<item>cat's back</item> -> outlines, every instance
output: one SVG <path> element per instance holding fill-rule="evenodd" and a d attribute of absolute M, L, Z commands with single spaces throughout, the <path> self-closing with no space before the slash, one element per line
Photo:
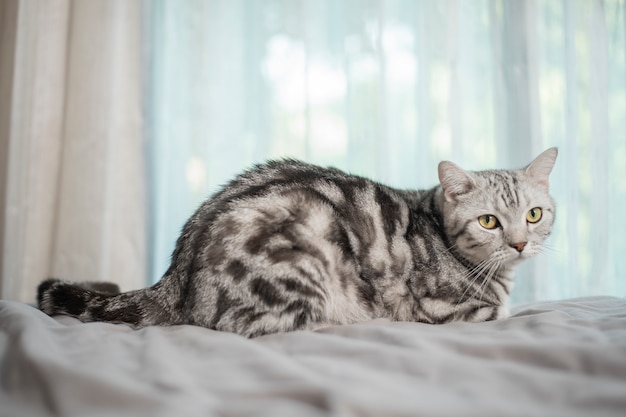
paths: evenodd
<path fill-rule="evenodd" d="M 350 174 L 333 167 L 323 167 L 292 159 L 270 160 L 255 166 L 239 175 L 208 200 L 195 215 L 213 218 L 215 213 L 221 213 L 252 205 L 258 208 L 267 202 L 266 210 L 271 210 L 280 201 L 292 199 L 290 206 L 301 205 L 303 209 L 310 208 L 320 204 L 331 206 L 338 213 L 348 215 L 356 210 L 375 211 L 379 208 L 397 210 L 400 205 L 415 204 L 419 199 L 419 192 L 398 190 L 357 175 Z"/>
<path fill-rule="evenodd" d="M 234 199 L 252 198 L 270 193 L 295 189 L 326 190 L 329 185 L 341 187 L 343 194 L 353 194 L 356 188 L 363 188 L 370 181 L 364 178 L 349 174 L 333 167 L 323 167 L 292 159 L 282 159 L 280 160 L 271 160 L 265 163 L 257 165 L 239 175 L 214 196 L 211 200 L 228 201 Z"/>
<path fill-rule="evenodd" d="M 406 290 L 403 279 L 394 280 L 390 277 L 401 277 L 412 271 L 411 250 L 404 237 L 411 221 L 411 211 L 406 200 L 407 192 L 402 192 L 367 179 L 332 168 L 325 168 L 293 160 L 282 160 L 259 165 L 237 177 L 205 205 L 206 215 L 199 214 L 189 227 L 194 238 L 182 243 L 190 249 L 180 252 L 192 254 L 194 259 L 186 270 L 203 270 L 192 279 L 194 306 L 198 303 L 220 305 L 219 293 L 206 289 L 220 286 L 243 305 L 254 306 L 255 312 L 282 308 L 290 311 L 303 303 L 314 306 L 315 315 L 327 322 L 346 323 L 389 315 L 383 311 L 389 302 L 382 299 L 388 291 L 405 294 Z M 193 322 L 213 324 L 202 312 Z"/>

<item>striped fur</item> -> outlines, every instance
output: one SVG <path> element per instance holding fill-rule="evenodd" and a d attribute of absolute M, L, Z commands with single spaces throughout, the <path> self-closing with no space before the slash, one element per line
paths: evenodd
<path fill-rule="evenodd" d="M 167 272 L 157 284 L 146 289 L 120 294 L 100 292 L 55 279 L 44 281 L 39 288 L 39 307 L 48 314 L 67 314 L 85 321 L 125 322 L 135 326 L 189 324 L 236 333 L 251 337 L 269 333 L 314 328 L 331 324 L 348 324 L 376 318 L 441 324 L 452 320 L 481 321 L 507 317 L 506 301 L 512 286 L 512 266 L 541 250 L 542 243 L 551 231 L 555 206 L 548 193 L 548 177 L 558 153 L 550 148 L 523 170 L 468 172 L 447 161 L 439 165 L 440 185 L 429 190 L 415 191 L 398 190 L 331 168 L 322 168 L 293 160 L 275 161 L 260 165 L 236 178 L 199 208 L 183 228 Z M 482 227 L 477 219 L 486 213 L 497 217 L 501 226 L 490 231 Z M 535 207 L 541 207 L 544 217 L 537 223 L 527 223 L 526 212 Z M 521 252 L 509 245 L 526 242 Z"/>

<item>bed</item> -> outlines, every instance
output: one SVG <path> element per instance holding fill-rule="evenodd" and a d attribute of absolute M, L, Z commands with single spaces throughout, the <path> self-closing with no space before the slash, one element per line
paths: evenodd
<path fill-rule="evenodd" d="M 1 365 L 0 416 L 266 416 L 270 417 L 289 416 L 500 416 L 626 416 L 626 299 L 610 297 L 589 297 L 559 301 L 539 302 L 516 306 L 510 319 L 475 324 L 457 323 L 438 325 L 377 320 L 355 325 L 327 327 L 319 330 L 270 335 L 252 339 L 192 326 L 152 327 L 136 330 L 121 324 L 83 323 L 69 317 L 49 317 L 29 305 L 0 300 L 0 343 Z"/>

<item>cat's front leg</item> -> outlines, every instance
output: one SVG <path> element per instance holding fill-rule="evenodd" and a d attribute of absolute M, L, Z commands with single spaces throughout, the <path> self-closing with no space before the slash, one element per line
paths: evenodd
<path fill-rule="evenodd" d="M 496 320 L 506 319 L 510 317 L 510 312 L 509 308 L 508 303 L 506 303 L 498 307 L 497 313 Z"/>

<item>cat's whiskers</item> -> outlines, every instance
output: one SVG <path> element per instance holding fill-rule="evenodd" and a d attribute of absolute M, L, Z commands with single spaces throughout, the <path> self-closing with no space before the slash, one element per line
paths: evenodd
<path fill-rule="evenodd" d="M 498 259 L 493 259 L 493 263 L 486 276 L 478 291 L 481 292 L 479 300 L 479 305 L 482 304 L 483 295 L 487 289 L 492 278 L 497 274 L 500 269 L 502 265 Z"/>
<path fill-rule="evenodd" d="M 559 254 L 562 252 L 561 251 L 549 245 L 546 245 L 545 243 L 538 246 L 539 252 L 540 253 L 546 253 Z"/>
<path fill-rule="evenodd" d="M 450 252 L 457 247 L 458 247 L 458 243 L 456 243 L 451 246 L 446 248 L 446 251 Z"/>
<path fill-rule="evenodd" d="M 491 258 L 489 258 L 489 261 L 487 267 L 482 270 L 481 273 L 484 277 L 478 288 L 470 298 L 475 298 L 481 290 L 482 289 L 484 284 L 488 282 L 490 279 L 490 277 L 494 268 L 498 263 L 497 259 Z"/>
<path fill-rule="evenodd" d="M 459 299 L 460 303 L 469 289 L 473 286 L 476 281 L 480 276 L 480 275 L 488 265 L 489 260 L 487 259 L 482 261 L 474 267 L 467 272 L 463 277 L 463 281 L 467 280 L 470 281 L 465 290 Z"/>
<path fill-rule="evenodd" d="M 469 290 L 473 287 L 478 279 L 483 275 L 485 271 L 491 271 L 494 265 L 494 263 L 498 263 L 498 261 L 491 258 L 487 258 L 466 273 L 463 279 L 466 280 L 471 280 L 462 294 L 459 298 L 455 306 L 454 311 L 454 315 L 455 321 L 461 304 L 466 302 L 475 297 L 480 291 L 483 285 L 488 279 L 488 275 L 483 281 L 473 295 L 465 299 L 465 296 Z"/>

